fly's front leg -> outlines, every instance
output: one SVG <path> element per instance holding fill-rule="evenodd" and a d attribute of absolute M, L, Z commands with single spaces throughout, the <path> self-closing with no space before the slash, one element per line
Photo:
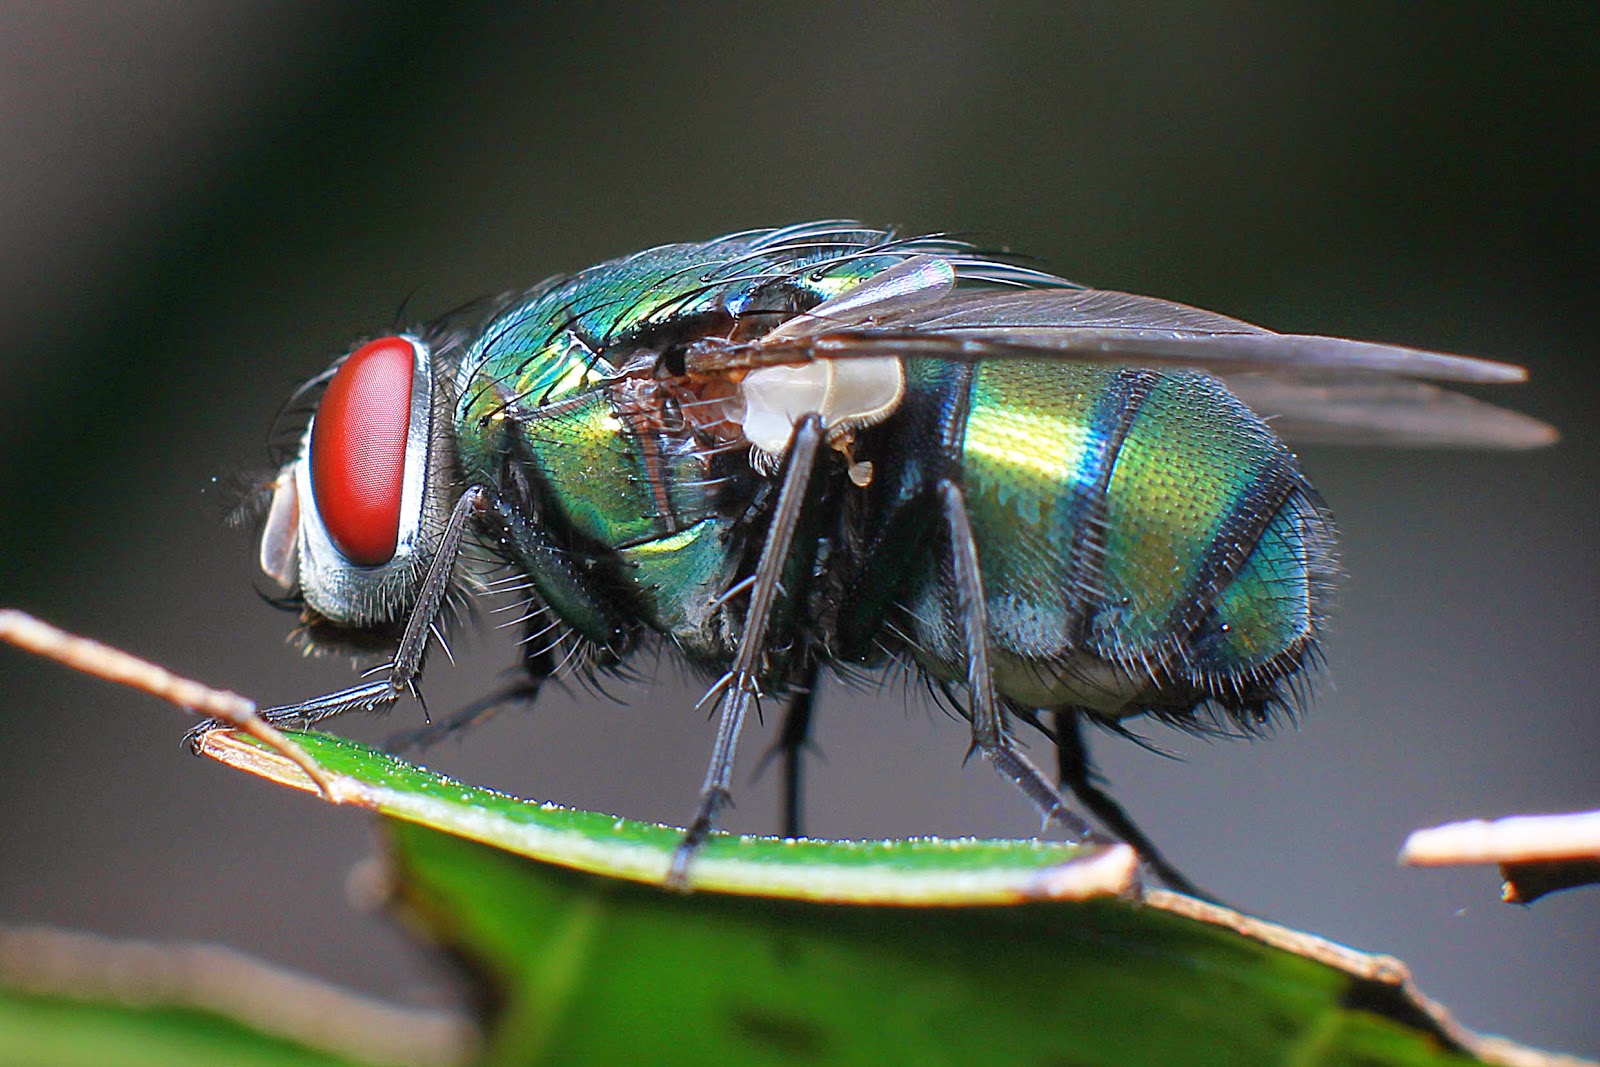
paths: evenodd
<path fill-rule="evenodd" d="M 1017 747 L 1008 730 L 994 688 L 989 660 L 987 609 L 976 547 L 961 488 L 949 479 L 939 481 L 937 491 L 946 522 L 958 600 L 958 613 L 967 651 L 973 751 L 978 752 L 1028 797 L 1047 821 L 1054 821 L 1079 843 L 1094 836 L 1088 824 L 1067 806 L 1058 789 Z"/>
<path fill-rule="evenodd" d="M 487 506 L 487 492 L 476 485 L 466 490 L 453 508 L 435 556 L 430 565 L 402 635 L 397 652 L 388 665 L 386 677 L 298 703 L 265 709 L 259 716 L 273 726 L 305 728 L 338 715 L 353 711 L 374 712 L 385 710 L 407 692 L 415 693 L 430 639 L 433 635 L 449 587 L 454 564 L 468 525 Z M 185 736 L 191 746 L 197 748 L 201 735 L 226 724 L 214 719 L 202 723 Z"/>
<path fill-rule="evenodd" d="M 732 668 L 707 695 L 719 695 L 722 706 L 717 735 L 696 813 L 675 853 L 667 877 L 668 885 L 687 889 L 689 863 L 714 826 L 717 814 L 729 803 L 733 763 L 742 724 L 755 688 L 768 623 L 776 601 L 780 577 L 789 554 L 823 436 L 821 418 L 810 414 L 798 422 L 789 449 L 789 463 L 754 576 L 743 631 Z"/>

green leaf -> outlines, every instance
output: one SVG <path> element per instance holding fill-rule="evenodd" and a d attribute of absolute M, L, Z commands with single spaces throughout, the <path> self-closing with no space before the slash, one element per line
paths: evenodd
<path fill-rule="evenodd" d="M 873 841 L 805 841 L 714 834 L 692 864 L 690 878 L 695 889 L 764 896 L 842 902 L 950 903 L 977 904 L 1039 899 L 1065 899 L 1127 891 L 1133 887 L 1134 855 L 1124 846 L 1097 849 L 1037 840 L 916 839 Z M 352 804 L 559 865 L 628 881 L 661 884 L 682 833 L 681 829 L 531 801 L 464 784 L 346 739 L 317 732 L 289 732 L 333 779 L 335 803 Z M 315 789 L 303 772 L 284 757 L 241 735 L 219 730 L 204 736 L 204 754 L 299 789 Z"/>
<path fill-rule="evenodd" d="M 845 906 L 700 893 L 687 895 L 546 865 L 398 821 L 390 826 L 403 902 L 425 927 L 480 969 L 498 1006 L 485 1063 L 748 1063 L 1341 1064 L 1437 1064 L 1470 1062 L 1392 981 L 1360 977 L 1205 922 L 1117 899 L 1001 906 Z"/>
<path fill-rule="evenodd" d="M 1038 842 L 805 842 L 723 836 L 714 838 L 693 869 L 694 894 L 658 886 L 679 836 L 676 830 L 525 801 L 463 785 L 342 739 L 299 733 L 296 737 L 335 778 L 334 798 L 387 814 L 398 900 L 417 925 L 477 970 L 490 1013 L 486 1064 L 593 1063 L 740 1063 L 1405 1064 L 1556 1062 L 1464 1032 L 1412 991 L 1404 966 L 1168 892 L 1133 894 L 1105 875 L 1121 848 L 1092 853 Z M 300 788 L 311 787 L 303 772 L 251 742 L 215 733 L 207 742 L 208 754 Z"/>

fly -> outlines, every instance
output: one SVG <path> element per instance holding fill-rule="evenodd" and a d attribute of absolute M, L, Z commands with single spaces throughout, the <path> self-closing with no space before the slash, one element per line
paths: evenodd
<path fill-rule="evenodd" d="M 822 673 L 910 663 L 959 704 L 971 724 L 971 745 L 1070 838 L 1093 836 L 1063 796 L 1068 791 L 1175 889 L 1194 890 L 1093 778 L 1082 729 L 1146 714 L 1187 728 L 1256 732 L 1295 697 L 1315 651 L 1336 569 L 1332 520 L 1285 441 L 1526 448 L 1553 440 L 1549 426 L 1434 385 L 1523 381 L 1521 367 L 1391 345 L 1276 332 L 1176 302 L 1080 287 L 939 235 L 906 239 L 849 222 L 821 222 L 654 248 L 559 278 L 410 332 L 365 341 L 312 383 L 322 396 L 295 452 L 275 475 L 261 543 L 261 567 L 297 599 L 311 639 L 390 641 L 397 648 L 382 678 L 262 713 L 272 725 L 309 726 L 344 712 L 382 710 L 416 687 L 449 598 L 488 585 L 485 561 L 507 569 L 528 600 L 523 695 L 559 671 L 614 669 L 650 646 L 664 645 L 710 680 L 701 705 L 720 714 L 706 779 L 669 875 L 679 887 L 727 800 L 741 727 L 758 694 L 788 700 L 780 743 L 786 771 L 786 833 L 798 835 L 797 786 L 814 693 Z M 1019 721 L 1055 740 L 1054 778 L 1027 759 L 1013 735 Z"/>

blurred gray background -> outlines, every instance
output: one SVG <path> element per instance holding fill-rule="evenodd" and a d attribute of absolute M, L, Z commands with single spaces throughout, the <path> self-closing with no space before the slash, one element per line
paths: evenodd
<path fill-rule="evenodd" d="M 1190 875 L 1250 911 L 1409 961 L 1421 985 L 1472 1026 L 1567 1050 L 1600 1055 L 1600 891 L 1566 893 L 1521 910 L 1498 904 L 1494 871 L 1404 872 L 1393 857 L 1409 829 L 1458 817 L 1600 806 L 1597 640 L 1596 224 L 1600 17 L 1594 4 L 1498 5 L 819 5 L 522 11 L 519 6 L 147 3 L 0 4 L 0 600 L 273 703 L 346 684 L 346 663 L 305 660 L 284 643 L 291 620 L 258 600 L 250 535 L 226 529 L 215 477 L 263 466 L 266 430 L 283 396 L 365 331 L 389 326 L 404 299 L 418 316 L 655 243 L 822 216 L 971 231 L 1031 252 L 1070 278 L 1192 302 L 1284 329 L 1385 339 L 1527 363 L 1534 382 L 1495 397 L 1562 427 L 1560 446 L 1525 455 L 1308 451 L 1303 461 L 1340 518 L 1348 580 L 1312 708 L 1300 727 L 1264 744 L 1208 743 L 1149 727 L 1177 762 L 1105 736 L 1096 753 L 1122 799 Z M 348 903 L 345 877 L 373 845 L 369 821 L 187 756 L 180 713 L 7 651 L 0 653 L 0 921 L 41 921 L 137 937 L 215 939 L 349 985 L 421 1004 L 448 996 L 437 969 L 383 919 Z M 688 815 L 713 734 L 671 666 L 655 685 L 631 688 L 622 707 L 563 692 L 429 755 L 439 769 L 520 794 L 666 821 Z M 823 697 L 810 793 L 811 830 L 822 835 L 1030 834 L 1036 821 L 1020 798 L 980 764 L 962 769 L 966 728 L 897 689 L 862 694 L 835 687 Z M 459 670 L 437 658 L 426 685 L 436 711 L 480 695 L 512 660 L 506 639 L 464 637 Z M 747 735 L 733 828 L 776 828 L 775 783 L 747 781 L 770 727 Z M 381 739 L 391 726 L 350 722 L 347 733 Z M 390 725 L 421 721 L 407 704 Z"/>

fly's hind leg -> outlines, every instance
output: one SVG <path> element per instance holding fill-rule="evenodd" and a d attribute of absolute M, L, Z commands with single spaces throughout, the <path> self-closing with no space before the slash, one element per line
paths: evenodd
<path fill-rule="evenodd" d="M 958 616 L 966 645 L 972 728 L 972 747 L 1021 790 L 1048 821 L 1056 822 L 1076 842 L 1088 842 L 1094 836 L 1088 824 L 1068 807 L 1056 786 L 1020 751 L 1008 729 L 994 686 L 989 660 L 987 609 L 976 547 L 962 491 L 956 483 L 945 478 L 936 487 L 949 538 L 951 560 L 958 600 Z"/>
<path fill-rule="evenodd" d="M 1096 776 L 1082 731 L 1086 715 L 1081 709 L 1066 708 L 1055 711 L 1054 720 L 1060 781 L 1108 831 L 1134 848 L 1144 863 L 1169 887 L 1179 892 L 1215 902 L 1215 898 L 1197 886 L 1173 866 L 1114 798 L 1096 784 Z"/>

